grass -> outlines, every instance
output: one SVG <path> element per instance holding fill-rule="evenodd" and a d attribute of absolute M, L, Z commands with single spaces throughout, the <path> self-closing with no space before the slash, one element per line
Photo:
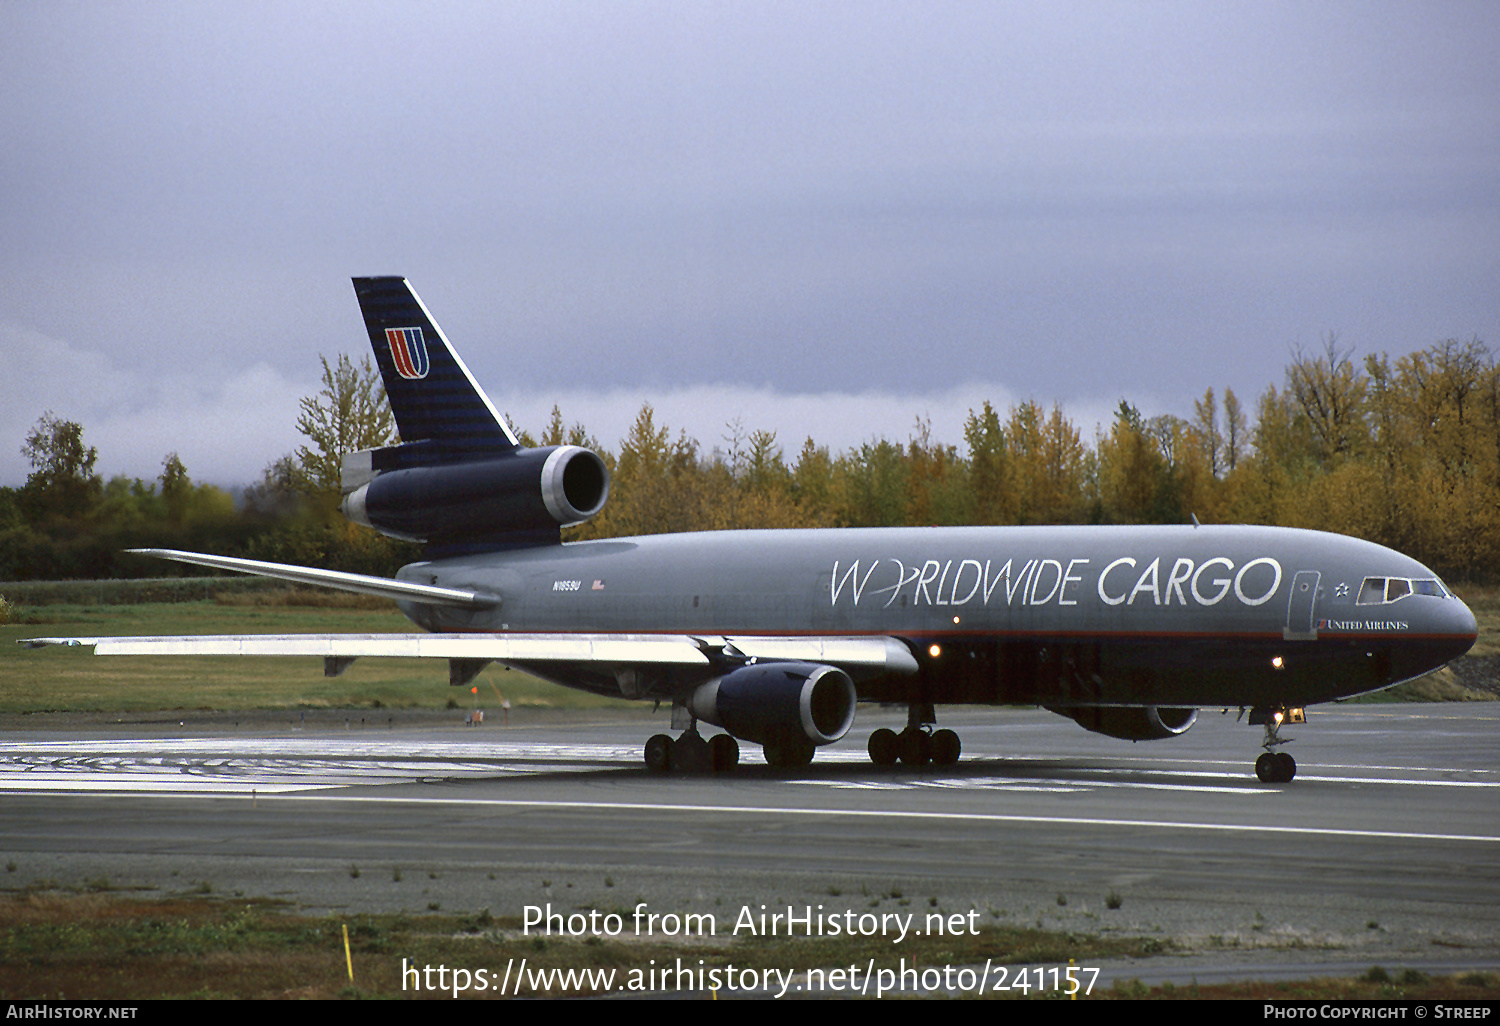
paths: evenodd
<path fill-rule="evenodd" d="M 417 629 L 389 604 L 374 609 L 345 605 L 238 604 L 234 605 L 207 601 L 121 605 L 53 605 L 24 608 L 20 622 L 0 625 L 0 713 L 61 712 L 119 713 L 185 709 L 244 710 L 337 708 L 438 709 L 476 705 L 475 695 L 447 684 L 447 666 L 444 660 L 362 659 L 338 678 L 325 678 L 320 657 L 98 657 L 85 648 L 24 649 L 15 641 L 33 636 L 72 636 L 285 633 L 408 633 Z M 478 705 L 496 714 L 502 696 L 513 705 L 568 708 L 634 707 L 632 703 L 610 700 L 543 682 L 527 675 L 491 665 L 476 679 Z"/>
<path fill-rule="evenodd" d="M 409 965 L 455 968 L 499 974 L 524 958 L 531 971 L 614 969 L 618 986 L 651 967 L 721 968 L 731 963 L 742 970 L 866 967 L 895 968 L 902 957 L 910 967 L 1006 965 L 1013 973 L 1020 968 L 1143 958 L 1168 950 L 1159 940 L 1081 935 L 1002 926 L 944 937 L 907 937 L 898 953 L 885 938 L 734 938 L 721 929 L 716 936 L 681 944 L 646 936 L 547 938 L 522 935 L 519 919 L 492 916 L 488 909 L 466 914 L 306 916 L 272 902 L 189 896 L 140 898 L 111 893 L 50 892 L 0 894 L 0 1000 L 71 998 L 85 994 L 94 1000 L 147 1000 L 177 998 L 451 998 L 449 991 L 416 993 L 410 977 L 402 977 L 403 958 Z M 1180 998 L 1494 1001 L 1500 980 L 1487 973 L 1435 978 L 1417 971 L 1375 967 L 1350 977 L 1287 982 L 1149 987 L 1134 979 L 1094 990 L 1093 999 Z M 347 927 L 353 971 L 351 983 L 342 941 Z M 994 996 L 1043 996 L 1033 987 L 1029 995 L 1018 990 Z M 465 997 L 498 997 L 493 990 Z M 549 995 L 590 992 L 577 988 Z"/>

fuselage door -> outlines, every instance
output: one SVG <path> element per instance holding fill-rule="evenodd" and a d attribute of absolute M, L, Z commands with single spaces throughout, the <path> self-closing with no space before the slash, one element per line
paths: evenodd
<path fill-rule="evenodd" d="M 1316 571 L 1305 570 L 1297 572 L 1292 583 L 1284 634 L 1285 640 L 1316 640 L 1315 610 L 1320 574 Z"/>

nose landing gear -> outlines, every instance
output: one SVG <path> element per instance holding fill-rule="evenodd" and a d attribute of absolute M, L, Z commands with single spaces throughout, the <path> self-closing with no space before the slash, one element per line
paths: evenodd
<path fill-rule="evenodd" d="M 1256 759 L 1255 768 L 1258 779 L 1267 783 L 1282 783 L 1289 782 L 1294 778 L 1296 771 L 1295 761 L 1289 753 L 1264 752 Z"/>
<path fill-rule="evenodd" d="M 1253 710 L 1250 723 L 1264 722 L 1265 736 L 1262 747 L 1266 750 L 1256 759 L 1255 768 L 1257 778 L 1264 783 L 1288 783 L 1296 776 L 1296 762 L 1289 753 L 1275 751 L 1276 747 L 1291 742 L 1292 738 L 1282 738 L 1278 732 L 1283 723 L 1305 723 L 1305 713 L 1301 708 L 1293 709 L 1280 708 L 1273 710 Z"/>

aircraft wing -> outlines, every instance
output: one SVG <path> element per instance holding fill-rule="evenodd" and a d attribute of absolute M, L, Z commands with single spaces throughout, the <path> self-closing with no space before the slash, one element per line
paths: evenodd
<path fill-rule="evenodd" d="M 593 664 L 613 666 L 649 666 L 710 667 L 724 658 L 825 663 L 853 671 L 916 673 L 917 665 L 905 643 L 890 637 L 702 637 L 683 635 L 560 633 L 556 634 L 325 634 L 30 638 L 20 642 L 30 649 L 46 646 L 92 646 L 96 655 L 160 655 L 322 656 L 327 670 L 338 673 L 357 657 L 445 658 L 530 666 L 550 664 Z"/>
<path fill-rule="evenodd" d="M 683 634 L 505 633 L 210 635 L 118 637 L 62 637 L 22 639 L 28 649 L 52 645 L 93 647 L 96 655 L 217 656 L 322 656 L 326 676 L 338 676 L 356 659 L 368 656 L 449 659 L 451 683 L 467 683 L 483 665 L 493 662 L 542 673 L 550 669 L 593 667 L 608 671 L 651 668 L 684 670 L 701 680 L 753 661 L 800 662 L 835 666 L 855 676 L 918 673 L 918 666 L 908 646 L 896 638 L 881 636 L 698 636 Z M 302 566 L 166 549 L 139 549 L 130 551 L 187 563 L 414 602 L 483 610 L 499 605 L 502 597 L 489 593 Z"/>

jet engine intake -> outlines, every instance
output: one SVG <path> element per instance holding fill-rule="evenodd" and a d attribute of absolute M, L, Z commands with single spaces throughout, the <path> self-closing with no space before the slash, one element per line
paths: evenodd
<path fill-rule="evenodd" d="M 694 716 L 720 727 L 742 740 L 763 744 L 825 745 L 841 739 L 852 724 L 857 696 L 851 678 L 842 670 L 832 666 L 799 662 L 762 662 L 743 666 L 697 688 L 689 698 L 688 705 Z"/>
<path fill-rule="evenodd" d="M 602 510 L 609 493 L 609 473 L 600 456 L 584 448 L 567 445 L 514 450 L 493 458 L 430 466 L 417 466 L 380 472 L 348 494 L 341 507 L 348 518 L 393 537 L 423 542 L 496 537 L 584 522 Z"/>
<path fill-rule="evenodd" d="M 1155 707 L 1157 706 L 1121 707 L 1093 706 L 1089 707 L 1055 708 L 1049 710 L 1074 720 L 1086 730 L 1120 739 L 1135 741 L 1163 739 L 1179 735 L 1187 731 L 1197 719 L 1196 708 Z"/>

